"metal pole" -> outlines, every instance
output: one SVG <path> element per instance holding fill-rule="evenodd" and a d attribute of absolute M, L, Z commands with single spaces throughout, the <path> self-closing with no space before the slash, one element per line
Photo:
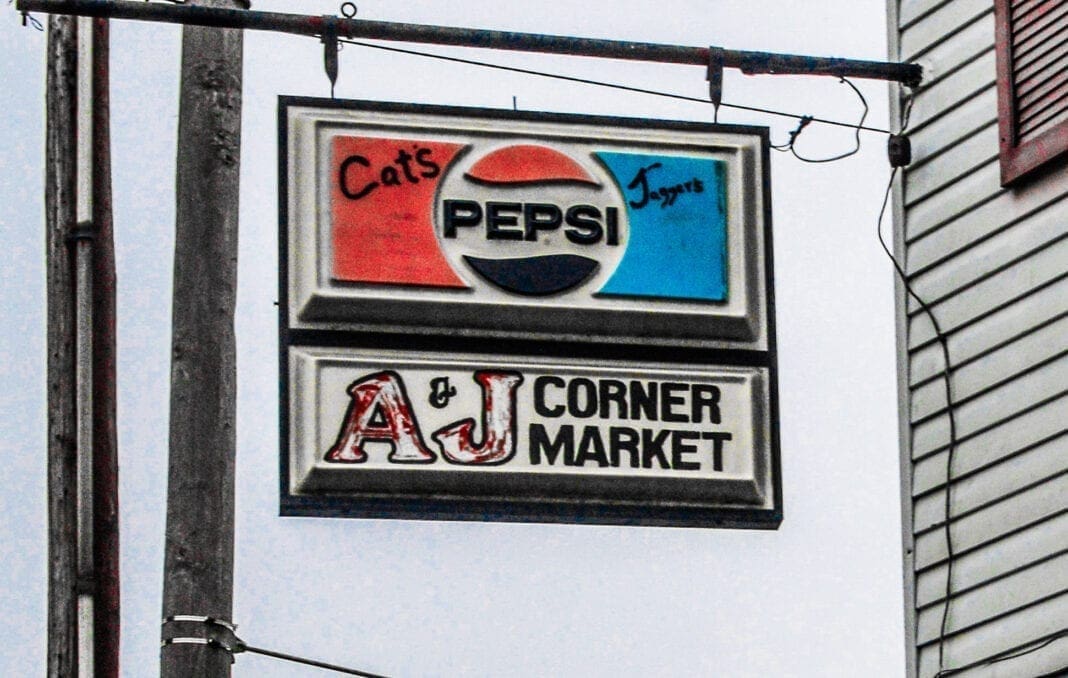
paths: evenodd
<path fill-rule="evenodd" d="M 177 161 L 176 240 L 174 269 L 168 494 L 162 617 L 202 615 L 224 620 L 232 619 L 236 368 L 234 325 L 237 267 L 239 171 L 243 33 L 239 30 L 187 26 L 183 32 Z M 217 645 L 172 643 L 161 648 L 161 675 L 165 678 L 222 678 L 230 675 L 231 656 Z M 203 0 L 214 5 L 236 6 L 241 0 Z M 164 625 L 164 638 L 173 637 L 170 626 Z"/>
<path fill-rule="evenodd" d="M 116 413 L 116 278 L 112 213 L 109 103 L 109 25 L 106 19 L 93 19 L 93 53 L 92 128 L 93 132 L 92 221 L 94 225 L 93 274 L 93 317 L 92 334 L 93 356 L 92 422 L 93 454 L 93 508 L 94 630 L 94 658 L 95 678 L 118 678 L 120 625 L 118 473 Z"/>
<path fill-rule="evenodd" d="M 339 37 L 459 46 L 694 65 L 708 67 L 710 56 L 709 48 L 459 28 L 268 12 L 257 12 L 220 8 L 135 2 L 131 0 L 18 0 L 17 6 L 21 10 L 269 31 L 321 37 L 327 18 L 333 23 Z M 714 48 L 718 64 L 750 74 L 801 74 L 888 80 L 915 86 L 923 79 L 920 65 L 838 58 L 806 56 Z"/>
<path fill-rule="evenodd" d="M 92 222 L 93 200 L 93 128 L 92 91 L 93 87 L 92 56 L 93 48 L 92 19 L 82 18 L 77 20 L 78 42 L 77 72 L 76 195 L 76 229 L 71 240 L 74 251 L 76 320 L 75 325 L 77 426 L 78 597 L 79 637 L 79 676 L 94 676 L 94 631 L 95 583 L 93 518 L 94 500 L 93 463 L 93 317 L 93 245 L 94 231 Z"/>
<path fill-rule="evenodd" d="M 51 17 L 48 29 L 46 192 L 47 339 L 48 461 L 48 610 L 47 675 L 51 678 L 67 678 L 78 675 L 78 597 L 77 432 L 75 353 L 75 322 L 73 264 L 69 238 L 75 228 L 76 212 L 76 170 L 77 32 L 75 20 L 68 17 Z"/>

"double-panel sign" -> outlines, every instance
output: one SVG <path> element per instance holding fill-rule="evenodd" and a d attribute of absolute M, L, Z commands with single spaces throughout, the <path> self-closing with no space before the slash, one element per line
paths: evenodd
<path fill-rule="evenodd" d="M 766 191 L 766 134 L 763 130 L 677 123 L 283 98 L 280 106 L 282 199 L 283 512 L 306 514 L 775 526 L 780 514 L 775 423 L 775 382 Z"/>

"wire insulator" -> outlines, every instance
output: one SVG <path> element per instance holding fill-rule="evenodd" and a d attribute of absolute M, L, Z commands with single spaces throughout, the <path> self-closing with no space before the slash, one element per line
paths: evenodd
<path fill-rule="evenodd" d="M 904 167 L 910 164 L 912 160 L 912 155 L 910 139 L 903 134 L 895 134 L 889 136 L 887 146 L 889 163 L 892 168 Z"/>

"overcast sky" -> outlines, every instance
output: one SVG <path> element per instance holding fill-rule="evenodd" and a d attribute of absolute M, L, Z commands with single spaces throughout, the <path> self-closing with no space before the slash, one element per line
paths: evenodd
<path fill-rule="evenodd" d="M 861 153 L 835 164 L 811 165 L 774 153 L 772 170 L 785 522 L 775 531 L 278 518 L 277 259 L 277 95 L 329 96 L 319 43 L 312 39 L 249 32 L 245 44 L 238 347 L 239 373 L 235 622 L 248 643 L 395 676 L 892 676 L 904 673 L 892 271 L 875 240 L 875 221 L 889 174 L 883 134 L 863 134 Z M 179 27 L 122 22 L 113 26 L 112 95 L 115 215 L 118 255 L 123 646 L 124 676 L 157 674 L 166 460 Z M 44 33 L 21 27 L 18 14 L 6 4 L 0 14 L 5 133 L 0 140 L 0 227 L 2 234 L 0 445 L 7 465 L 0 497 L 2 584 L 0 674 L 41 675 L 45 656 L 45 530 L 43 184 Z M 885 10 L 882 0 L 660 2 L 389 2 L 358 2 L 361 18 L 873 59 L 885 59 Z M 712 107 L 351 47 L 342 50 L 339 98 L 506 108 L 583 113 L 711 121 Z M 727 75 L 724 101 L 851 121 L 861 111 L 853 91 L 833 79 Z M 436 49 L 445 53 L 701 97 L 708 96 L 703 69 L 598 60 Z M 850 130 L 810 126 L 799 139 L 798 151 L 811 156 L 835 155 L 853 146 Z M 326 676 L 330 674 L 247 654 L 236 659 L 235 676 Z M 773 142 L 782 143 L 797 120 L 723 110 L 719 121 L 769 125 Z M 337 12 L 336 2 L 259 0 L 256 9 L 324 14 Z M 873 109 L 867 123 L 886 127 L 886 84 L 858 83 Z"/>

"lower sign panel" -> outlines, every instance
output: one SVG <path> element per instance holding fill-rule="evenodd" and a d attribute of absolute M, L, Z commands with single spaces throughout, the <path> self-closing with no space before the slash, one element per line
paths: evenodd
<path fill-rule="evenodd" d="M 767 367 L 591 366 L 559 361 L 510 362 L 499 357 L 449 356 L 290 346 L 288 360 L 288 448 L 283 455 L 283 512 L 292 515 L 344 515 L 388 517 L 776 527 L 781 518 L 776 441 L 771 425 L 771 376 Z"/>

